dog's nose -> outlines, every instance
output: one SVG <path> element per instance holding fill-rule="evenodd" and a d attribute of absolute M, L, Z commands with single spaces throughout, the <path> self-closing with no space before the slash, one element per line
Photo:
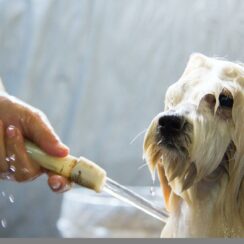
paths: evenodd
<path fill-rule="evenodd" d="M 158 127 L 160 132 L 162 136 L 174 136 L 180 133 L 182 130 L 184 126 L 185 120 L 182 116 L 174 115 L 165 115 L 161 117 L 160 117 L 158 121 Z"/>

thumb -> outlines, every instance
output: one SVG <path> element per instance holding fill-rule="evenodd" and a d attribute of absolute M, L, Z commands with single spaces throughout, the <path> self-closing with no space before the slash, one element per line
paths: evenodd
<path fill-rule="evenodd" d="M 68 155 L 69 151 L 68 147 L 62 143 L 54 131 L 49 122 L 44 114 L 38 111 L 39 112 L 32 112 L 31 110 L 31 114 L 27 114 L 25 118 L 21 120 L 22 126 L 23 127 L 25 136 L 33 142 L 48 154 L 52 156 L 63 157 Z"/>

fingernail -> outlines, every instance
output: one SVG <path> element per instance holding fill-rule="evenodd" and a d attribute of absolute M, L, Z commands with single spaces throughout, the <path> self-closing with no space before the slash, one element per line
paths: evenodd
<path fill-rule="evenodd" d="M 62 184 L 60 183 L 62 182 L 56 181 L 55 183 L 51 184 L 51 188 L 54 190 L 59 190 L 60 189 Z"/>
<path fill-rule="evenodd" d="M 63 152 L 67 153 L 66 152 L 68 153 L 69 152 L 69 148 L 64 144 L 63 143 L 59 143 L 57 146 L 60 152 L 65 153 Z"/>
<path fill-rule="evenodd" d="M 7 129 L 7 136 L 10 138 L 12 138 L 16 135 L 15 128 L 14 126 L 10 125 Z"/>
<path fill-rule="evenodd" d="M 59 145 L 59 147 L 64 149 L 68 149 L 68 147 L 64 144 L 60 142 Z"/>

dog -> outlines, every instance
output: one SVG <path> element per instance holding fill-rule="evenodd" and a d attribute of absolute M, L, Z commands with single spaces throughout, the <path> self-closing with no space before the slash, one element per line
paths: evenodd
<path fill-rule="evenodd" d="M 231 62 L 224 59 L 208 57 L 199 53 L 194 53 L 190 57 L 184 72 L 178 81 L 169 87 L 166 93 L 164 112 L 159 113 L 152 121 L 145 134 L 143 150 L 145 158 L 149 166 L 152 176 L 157 172 L 164 198 L 165 206 L 170 215 L 160 237 L 169 238 L 200 238 L 204 237 L 223 238 L 229 238 L 244 237 L 244 66 L 240 63 Z"/>

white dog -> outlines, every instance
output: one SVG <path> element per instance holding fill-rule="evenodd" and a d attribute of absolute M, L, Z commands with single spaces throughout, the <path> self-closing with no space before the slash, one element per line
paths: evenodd
<path fill-rule="evenodd" d="M 244 237 L 244 67 L 240 64 L 214 58 L 209 58 L 201 54 L 192 54 L 181 79 L 169 88 L 166 94 L 165 111 L 157 115 L 153 120 L 147 131 L 144 141 L 144 155 L 149 165 L 152 175 L 157 170 L 163 192 L 166 207 L 170 216 L 162 232 L 162 237 Z"/>

